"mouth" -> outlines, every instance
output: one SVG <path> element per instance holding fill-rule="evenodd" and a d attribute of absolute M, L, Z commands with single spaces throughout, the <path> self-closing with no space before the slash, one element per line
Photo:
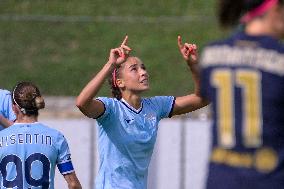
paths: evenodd
<path fill-rule="evenodd" d="M 146 79 L 141 80 L 140 83 L 148 85 L 149 83 L 149 82 L 148 78 L 144 78 Z"/>

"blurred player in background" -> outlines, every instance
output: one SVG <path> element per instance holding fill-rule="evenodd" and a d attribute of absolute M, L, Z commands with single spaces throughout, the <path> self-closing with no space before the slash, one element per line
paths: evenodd
<path fill-rule="evenodd" d="M 201 57 L 201 94 L 211 101 L 213 110 L 213 137 L 207 185 L 207 189 L 221 189 L 225 188 L 236 189 L 266 189 L 271 188 L 284 189 L 284 47 L 280 40 L 284 35 L 284 5 L 283 0 L 241 0 L 237 1 L 227 0 L 219 0 L 219 21 L 224 26 L 233 26 L 241 22 L 241 27 L 227 39 L 215 42 L 207 46 L 204 50 Z"/>
<path fill-rule="evenodd" d="M 69 148 L 66 140 L 61 133 L 38 122 L 38 110 L 44 108 L 45 104 L 40 92 L 36 86 L 31 83 L 25 82 L 21 82 L 14 88 L 12 96 L 13 100 L 13 109 L 17 118 L 16 122 L 11 126 L 5 129 L 0 132 L 0 188 L 16 188 L 20 189 L 29 188 L 54 189 L 54 181 L 55 167 L 56 165 L 68 184 L 68 189 L 80 189 L 81 186 L 76 176 L 71 160 Z"/>
<path fill-rule="evenodd" d="M 0 131 L 9 126 L 13 124 L 13 121 L 15 121 L 16 117 L 12 109 L 12 101 L 10 92 L 6 90 L 0 89 Z"/>
<path fill-rule="evenodd" d="M 87 84 L 78 97 L 76 102 L 78 107 L 86 116 L 96 119 L 98 123 L 100 164 L 98 176 L 96 179 L 96 189 L 147 189 L 147 181 L 148 169 L 153 150 L 157 135 L 158 123 L 161 119 L 190 112 L 206 105 L 199 96 L 199 77 L 196 66 L 196 46 L 189 44 L 182 44 L 180 36 L 178 39 L 179 48 L 191 71 L 195 82 L 195 93 L 185 96 L 176 98 L 172 96 L 159 96 L 148 98 L 141 97 L 141 93 L 149 89 L 149 76 L 143 62 L 138 57 L 129 56 L 130 49 L 127 45 L 127 35 L 121 46 L 110 51 L 109 59 L 100 72 Z M 109 76 L 113 95 L 114 98 L 102 97 L 94 99 L 101 88 L 104 82 Z"/>

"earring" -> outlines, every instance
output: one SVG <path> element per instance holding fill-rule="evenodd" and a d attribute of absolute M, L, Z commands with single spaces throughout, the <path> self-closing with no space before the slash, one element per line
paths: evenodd
<path fill-rule="evenodd" d="M 20 111 L 24 114 L 26 114 L 26 110 L 23 108 L 21 108 Z"/>

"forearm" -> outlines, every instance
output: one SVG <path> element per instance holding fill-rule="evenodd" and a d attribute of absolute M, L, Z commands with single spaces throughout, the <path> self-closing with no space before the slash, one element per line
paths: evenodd
<path fill-rule="evenodd" d="M 190 67 L 189 68 L 191 72 L 194 85 L 194 94 L 197 96 L 201 96 L 200 87 L 200 74 L 198 64 L 192 64 L 188 66 Z"/>
<path fill-rule="evenodd" d="M 74 172 L 64 175 L 64 177 L 68 185 L 68 188 L 71 189 L 82 189 L 82 187 L 75 173 L 76 172 Z"/>
<path fill-rule="evenodd" d="M 77 98 L 77 99 L 76 103 L 78 107 L 88 106 L 92 101 L 93 99 L 97 94 L 101 88 L 106 79 L 109 75 L 112 69 L 112 63 L 108 62 L 107 62 L 97 75 L 86 85 Z"/>
<path fill-rule="evenodd" d="M 75 182 L 73 183 L 68 183 L 68 189 L 82 189 L 82 185 L 81 187 L 80 183 Z"/>
<path fill-rule="evenodd" d="M 6 128 L 12 125 L 13 123 L 13 122 L 7 119 L 1 115 L 0 116 L 0 123 L 3 127 L 4 125 L 4 128 Z"/>

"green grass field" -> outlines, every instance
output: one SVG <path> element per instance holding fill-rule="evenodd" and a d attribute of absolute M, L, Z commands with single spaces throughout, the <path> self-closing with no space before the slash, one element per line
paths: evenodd
<path fill-rule="evenodd" d="M 45 95 L 76 96 L 87 82 L 98 72 L 108 58 L 109 50 L 119 45 L 125 34 L 129 34 L 129 45 L 133 50 L 133 55 L 140 57 L 147 67 L 150 77 L 151 89 L 146 95 L 182 95 L 193 89 L 191 77 L 182 58 L 179 53 L 176 42 L 178 34 L 182 35 L 184 40 L 197 43 L 201 49 L 207 43 L 225 34 L 217 27 L 213 0 L 159 0 L 155 1 L 151 0 L 126 0 L 122 1 L 114 0 L 45 0 L 1 0 L 0 5 L 0 88 L 11 89 L 17 81 L 25 80 L 32 81 L 38 85 Z M 100 95 L 109 95 L 108 85 L 105 85 Z"/>

